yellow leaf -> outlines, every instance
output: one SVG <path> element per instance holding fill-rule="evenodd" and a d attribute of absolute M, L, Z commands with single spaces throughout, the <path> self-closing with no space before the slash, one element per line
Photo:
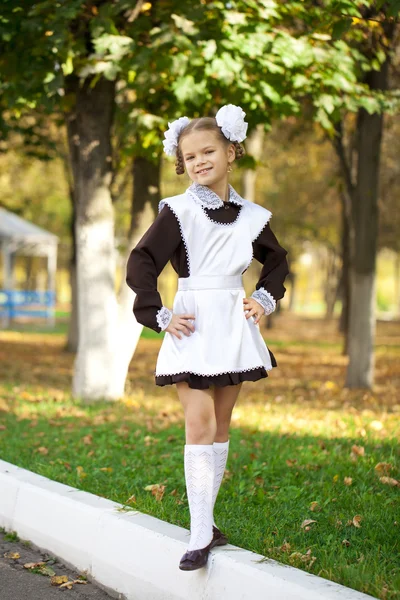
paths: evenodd
<path fill-rule="evenodd" d="M 78 476 L 81 478 L 83 478 L 87 476 L 87 474 L 84 470 L 82 466 L 77 466 L 76 468 Z"/>
<path fill-rule="evenodd" d="M 111 467 L 105 467 L 98 469 L 105 472 L 112 472 L 113 470 L 113 468 Z"/>
<path fill-rule="evenodd" d="M 51 585 L 58 585 L 68 582 L 68 576 L 64 575 L 60 575 L 60 576 L 55 575 L 51 577 L 50 582 L 51 580 Z"/>
<path fill-rule="evenodd" d="M 339 478 L 339 476 L 337 473 L 335 476 L 334 474 L 333 481 L 336 482 L 337 482 Z"/>
<path fill-rule="evenodd" d="M 2 555 L 6 558 L 14 559 L 15 560 L 20 558 L 20 556 L 19 552 L 13 552 L 9 551 L 11 552 L 7 552 Z"/>

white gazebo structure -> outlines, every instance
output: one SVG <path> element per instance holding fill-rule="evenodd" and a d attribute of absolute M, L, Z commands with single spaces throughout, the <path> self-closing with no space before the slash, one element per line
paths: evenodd
<path fill-rule="evenodd" d="M 0 291 L 3 300 L 0 304 L 0 310 L 6 325 L 14 315 L 21 314 L 35 316 L 44 316 L 54 325 L 55 279 L 57 264 L 58 237 L 9 211 L 0 207 L 0 247 L 3 259 L 3 287 Z M 47 264 L 48 282 L 46 291 L 28 292 L 15 290 L 14 265 L 16 255 L 47 257 Z M 45 310 L 29 310 L 38 305 Z"/>

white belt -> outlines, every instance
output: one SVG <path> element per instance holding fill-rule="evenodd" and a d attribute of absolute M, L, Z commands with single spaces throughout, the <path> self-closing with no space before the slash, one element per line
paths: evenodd
<path fill-rule="evenodd" d="M 194 275 L 184 278 L 178 278 L 178 291 L 197 289 L 244 289 L 242 275 L 227 275 L 199 276 Z"/>

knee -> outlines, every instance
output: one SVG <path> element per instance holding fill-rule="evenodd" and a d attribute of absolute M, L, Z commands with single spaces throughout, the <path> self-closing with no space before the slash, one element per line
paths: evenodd
<path fill-rule="evenodd" d="M 213 442 L 215 438 L 217 427 L 215 416 L 211 415 L 203 416 L 199 417 L 188 417 L 186 420 L 186 433 L 187 443 L 196 444 L 208 444 Z"/>

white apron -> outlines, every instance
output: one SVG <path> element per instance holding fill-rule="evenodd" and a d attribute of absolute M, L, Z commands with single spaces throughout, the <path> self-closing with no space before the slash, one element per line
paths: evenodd
<path fill-rule="evenodd" d="M 245 200 L 234 223 L 222 224 L 211 221 L 207 214 L 189 192 L 181 195 L 162 200 L 159 205 L 159 212 L 167 203 L 177 217 L 186 250 L 190 277 L 178 278 L 178 289 L 174 298 L 172 310 L 178 314 L 186 313 L 195 315 L 195 320 L 191 320 L 196 330 L 188 336 L 180 331 L 181 339 L 166 331 L 157 357 L 155 376 L 170 375 L 188 372 L 198 375 L 212 376 L 227 373 L 248 371 L 260 367 L 271 370 L 272 366 L 269 352 L 261 334 L 259 324 L 255 324 L 253 317 L 246 319 L 243 301 L 246 296 L 242 274 L 253 260 L 252 243 L 269 220 L 271 213 L 265 208 Z"/>

